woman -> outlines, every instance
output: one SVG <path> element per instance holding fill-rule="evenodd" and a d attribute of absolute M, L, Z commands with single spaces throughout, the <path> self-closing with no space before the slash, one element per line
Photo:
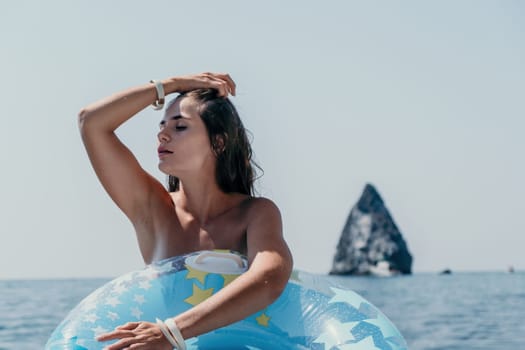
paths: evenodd
<path fill-rule="evenodd" d="M 135 229 L 141 253 L 146 264 L 170 257 L 206 249 L 227 249 L 239 251 L 247 256 L 249 266 L 248 271 L 211 297 L 188 311 L 172 317 L 184 340 L 240 320 L 267 306 L 279 296 L 287 283 L 292 267 L 292 257 L 282 235 L 282 225 L 279 209 L 269 199 L 253 197 L 253 172 L 251 162 L 251 149 L 242 124 L 228 96 L 235 95 L 235 84 L 228 74 L 203 73 L 198 75 L 176 77 L 128 89 L 87 106 L 79 113 L 79 125 L 83 141 L 96 174 L 107 192 L 132 223 Z M 170 188 L 169 192 L 152 176 L 143 170 L 133 155 L 113 132 L 123 123 L 151 104 L 162 107 L 163 94 L 181 93 L 168 107 L 161 122 L 158 137 L 159 169 L 169 176 Z M 99 341 L 118 340 L 106 349 L 173 349 L 161 324 L 142 322 L 131 322 L 99 337 Z"/>

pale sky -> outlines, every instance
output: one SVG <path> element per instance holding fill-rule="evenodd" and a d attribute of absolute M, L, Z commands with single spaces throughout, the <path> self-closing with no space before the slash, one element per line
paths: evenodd
<path fill-rule="evenodd" d="M 208 1 L 29 1 L 7 1 L 0 6 L 1 147 L 2 179 L 0 186 L 0 278 L 31 278 L 115 276 L 143 266 L 131 225 L 102 189 L 88 161 L 77 130 L 77 113 L 83 106 L 118 90 L 168 76 L 209 71 L 228 72 L 237 82 L 239 96 L 232 98 L 253 138 L 254 156 L 265 172 L 257 184 L 260 194 L 275 201 L 283 215 L 285 236 L 293 252 L 296 268 L 312 272 L 328 272 L 345 219 L 367 182 L 374 184 L 384 199 L 414 257 L 414 272 L 438 271 L 446 267 L 456 270 L 506 270 L 508 265 L 525 270 L 525 222 L 523 215 L 525 192 L 525 39 L 525 4 L 520 1 Z M 149 108 L 118 130 L 120 135 L 146 169 L 164 182 L 164 175 L 157 170 L 156 133 L 161 114 Z"/>

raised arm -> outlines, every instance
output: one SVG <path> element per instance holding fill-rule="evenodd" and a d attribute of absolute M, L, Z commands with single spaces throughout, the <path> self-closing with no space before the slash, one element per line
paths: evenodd
<path fill-rule="evenodd" d="M 148 197 L 154 187 L 158 186 L 157 182 L 143 170 L 132 153 L 115 135 L 115 130 L 123 123 L 155 101 L 158 96 L 154 84 L 145 84 L 115 94 L 89 105 L 81 110 L 79 114 L 79 127 L 84 144 L 93 167 L 100 181 L 107 192 L 114 201 L 129 218 L 134 223 L 137 219 L 138 213 L 144 212 Z"/>
<path fill-rule="evenodd" d="M 115 130 L 123 123 L 154 102 L 157 98 L 157 92 L 154 84 L 145 84 L 119 92 L 83 108 L 79 114 L 79 126 L 84 144 L 96 174 L 109 195 L 134 224 L 149 215 L 149 206 L 152 197 L 164 190 L 161 184 L 143 170 L 132 153 L 115 135 Z M 216 88 L 223 97 L 235 92 L 235 85 L 228 75 L 222 74 L 203 73 L 198 75 L 175 77 L 161 81 L 166 95 L 177 92 L 181 92 L 199 88 Z"/>

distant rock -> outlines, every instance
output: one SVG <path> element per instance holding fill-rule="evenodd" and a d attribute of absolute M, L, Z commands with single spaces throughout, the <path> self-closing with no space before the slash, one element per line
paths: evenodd
<path fill-rule="evenodd" d="M 447 268 L 443 270 L 438 274 L 443 275 L 448 275 L 452 274 L 452 270 Z"/>
<path fill-rule="evenodd" d="M 412 257 L 408 250 L 407 245 L 378 192 L 371 184 L 367 184 L 358 202 L 351 210 L 339 241 L 330 274 L 347 275 L 368 275 L 389 276 L 397 274 L 411 274 Z"/>

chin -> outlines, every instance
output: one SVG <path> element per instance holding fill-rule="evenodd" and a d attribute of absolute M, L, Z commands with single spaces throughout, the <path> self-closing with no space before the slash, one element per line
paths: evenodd
<path fill-rule="evenodd" d="M 167 176 L 172 176 L 179 177 L 179 172 L 175 171 L 176 170 L 172 168 L 174 167 L 167 166 L 166 164 L 159 163 L 158 168 L 161 172 Z"/>
<path fill-rule="evenodd" d="M 167 166 L 161 162 L 161 163 L 158 164 L 158 169 L 163 173 L 166 175 L 171 175 L 176 176 L 174 175 L 173 175 L 171 170 L 170 167 Z"/>

